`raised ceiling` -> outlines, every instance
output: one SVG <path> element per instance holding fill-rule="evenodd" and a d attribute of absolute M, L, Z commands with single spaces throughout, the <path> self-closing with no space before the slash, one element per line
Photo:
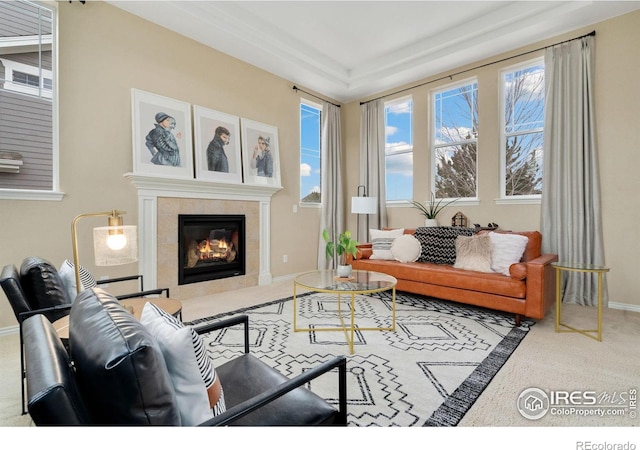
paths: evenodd
<path fill-rule="evenodd" d="M 640 1 L 264 1 L 110 1 L 113 5 L 290 81 L 341 102 L 353 101 L 530 44 L 581 28 L 640 8 Z"/>

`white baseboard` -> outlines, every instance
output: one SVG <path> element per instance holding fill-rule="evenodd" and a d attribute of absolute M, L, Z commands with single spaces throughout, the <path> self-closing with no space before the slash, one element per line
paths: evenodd
<path fill-rule="evenodd" d="M 10 327 L 0 328 L 0 337 L 7 335 L 10 335 L 19 333 L 19 327 L 20 326 L 16 325 Z"/>
<path fill-rule="evenodd" d="M 608 302 L 608 307 L 612 309 L 623 310 L 627 311 L 640 312 L 640 305 L 635 305 L 623 303 L 613 302 Z"/>

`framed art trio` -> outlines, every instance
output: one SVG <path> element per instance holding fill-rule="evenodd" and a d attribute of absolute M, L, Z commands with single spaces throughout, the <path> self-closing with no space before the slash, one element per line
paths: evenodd
<path fill-rule="evenodd" d="M 279 154 L 278 131 L 277 127 L 173 99 L 132 88 L 133 171 L 137 174 L 178 178 L 237 184 L 266 185 L 279 187 L 281 183 Z"/>

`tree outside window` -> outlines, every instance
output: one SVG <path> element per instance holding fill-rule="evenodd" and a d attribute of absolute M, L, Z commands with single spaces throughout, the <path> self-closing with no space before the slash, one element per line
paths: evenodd
<path fill-rule="evenodd" d="M 513 68 L 503 72 L 503 131 L 502 148 L 503 197 L 509 197 L 540 196 L 542 189 L 544 130 L 544 65 L 541 60 L 518 67 L 515 71 Z"/>
<path fill-rule="evenodd" d="M 477 82 L 473 81 L 434 92 L 433 97 L 434 125 L 433 159 L 434 173 L 434 189 L 435 197 L 439 199 L 452 198 L 477 198 L 477 149 L 478 127 L 478 107 Z"/>

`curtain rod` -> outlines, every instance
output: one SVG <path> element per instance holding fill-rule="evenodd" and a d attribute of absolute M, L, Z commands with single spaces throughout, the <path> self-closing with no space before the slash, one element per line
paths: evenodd
<path fill-rule="evenodd" d="M 420 87 L 429 84 L 449 78 L 450 79 L 455 76 L 463 74 L 470 71 L 475 70 L 522 56 L 562 44 L 587 37 L 597 35 L 595 30 L 587 34 L 573 38 L 550 45 L 532 50 L 495 61 L 487 63 L 471 68 L 432 80 L 407 88 L 394 92 L 366 101 L 360 102 L 361 105 L 394 95 L 400 93 Z"/>
<path fill-rule="evenodd" d="M 292 88 L 295 92 L 300 91 L 306 93 L 306 94 L 316 98 L 317 99 L 324 101 L 333 105 L 337 107 L 341 107 L 341 105 L 332 102 L 322 98 L 316 95 L 299 88 L 295 84 Z"/>

